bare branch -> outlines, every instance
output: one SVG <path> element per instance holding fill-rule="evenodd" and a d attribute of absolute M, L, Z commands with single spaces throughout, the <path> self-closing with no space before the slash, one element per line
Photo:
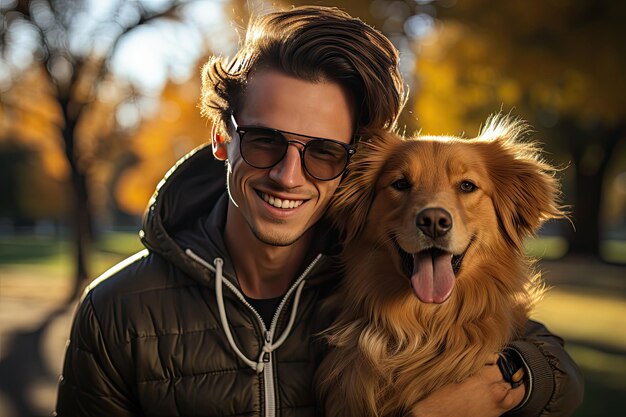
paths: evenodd
<path fill-rule="evenodd" d="M 122 32 L 114 39 L 105 56 L 101 61 L 98 69 L 90 85 L 93 87 L 89 95 L 91 97 L 95 97 L 96 93 L 95 89 L 100 82 L 106 77 L 112 59 L 121 41 L 129 34 L 135 30 L 157 20 L 163 19 L 176 20 L 180 20 L 178 13 L 182 7 L 190 3 L 183 3 L 176 1 L 165 10 L 158 12 L 150 12 L 145 9 L 142 4 L 138 5 L 141 11 L 141 15 L 137 22 L 128 26 L 123 28 Z M 84 110 L 84 106 L 79 106 L 79 115 Z"/>

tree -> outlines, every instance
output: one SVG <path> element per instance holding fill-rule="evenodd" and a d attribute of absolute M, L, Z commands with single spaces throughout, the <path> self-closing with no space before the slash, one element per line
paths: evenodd
<path fill-rule="evenodd" d="M 146 204 L 158 183 L 175 162 L 194 148 L 208 141 L 210 130 L 205 119 L 201 117 L 198 107 L 200 96 L 200 69 L 194 72 L 195 76 L 183 82 L 168 81 L 160 95 L 155 114 L 143 121 L 130 142 L 130 146 L 136 156 L 133 165 L 122 171 L 112 187 L 117 205 L 123 212 L 135 215 L 141 215 L 145 209 Z M 199 66 L 203 64 L 207 60 L 201 60 Z"/>
<path fill-rule="evenodd" d="M 90 170 L 98 153 L 107 148 L 118 134 L 114 107 L 128 99 L 128 94 L 111 100 L 111 92 L 115 91 L 111 63 L 122 40 L 141 27 L 165 21 L 174 22 L 181 20 L 185 6 L 191 2 L 177 1 L 118 1 L 105 4 L 96 1 L 80 0 L 15 0 L 2 2 L 0 6 L 3 28 L 0 37 L 0 64 L 3 68 L 0 77 L 1 106 L 4 115 L 35 116 L 48 132 L 45 137 L 49 144 L 57 140 L 65 160 L 73 200 L 71 213 L 76 271 L 73 298 L 81 289 L 88 276 L 86 255 L 93 230 L 93 218 L 90 200 Z M 36 73 L 43 81 L 43 85 L 35 92 L 26 79 Z M 38 99 L 50 106 L 51 110 L 42 114 L 37 112 Z M 24 108 L 24 97 L 30 97 L 30 107 Z M 25 137 L 31 137 L 28 133 L 20 132 Z"/>
<path fill-rule="evenodd" d="M 573 214 L 576 231 L 570 238 L 570 253 L 599 255 L 601 232 L 601 206 L 607 169 L 619 144 L 626 136 L 626 54 L 622 51 L 626 40 L 626 3 L 609 0 L 551 0 L 516 2 L 496 2 L 484 0 L 467 0 L 450 7 L 436 9 L 440 24 L 421 42 L 417 70 L 420 80 L 417 90 L 416 110 L 421 127 L 428 132 L 440 130 L 458 134 L 468 127 L 478 126 L 485 116 L 501 108 L 512 109 L 535 125 L 550 150 L 566 154 L 564 160 L 571 160 Z"/>
<path fill-rule="evenodd" d="M 42 72 L 34 69 L 21 74 L 19 84 L 9 90 L 3 92 L 0 108 L 0 152 L 3 160 L 0 164 L 0 169 L 2 178 L 0 186 L 3 196 L 0 213 L 26 225 L 30 224 L 39 219 L 53 220 L 57 222 L 63 219 L 63 213 L 67 208 L 65 196 L 67 185 L 65 180 L 67 172 L 62 151 L 54 142 L 56 131 L 53 127 L 58 124 L 59 115 L 47 93 L 45 79 Z"/>

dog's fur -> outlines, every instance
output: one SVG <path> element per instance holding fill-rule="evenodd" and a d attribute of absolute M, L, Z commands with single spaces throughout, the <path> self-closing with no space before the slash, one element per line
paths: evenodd
<path fill-rule="evenodd" d="M 336 299 L 340 314 L 326 334 L 331 350 L 318 371 L 317 382 L 328 416 L 384 416 L 412 410 L 421 399 L 446 384 L 461 381 L 475 373 L 493 358 L 508 341 L 522 333 L 532 305 L 543 290 L 531 262 L 524 256 L 523 239 L 534 234 L 545 219 L 564 217 L 557 203 L 558 187 L 553 168 L 540 159 L 538 147 L 524 138 L 529 131 L 523 122 L 496 115 L 489 119 L 477 138 L 435 137 L 403 138 L 392 133 L 378 132 L 362 144 L 330 208 L 329 215 L 345 233 L 346 243 L 342 256 L 347 276 Z M 411 254 L 438 247 L 437 255 L 445 252 L 456 268 L 452 292 L 421 301 L 412 288 Z M 429 237 L 416 224 L 416 217 L 424 208 L 441 208 L 450 213 L 451 229 L 442 236 Z M 474 190 L 467 182 L 478 186 Z"/>

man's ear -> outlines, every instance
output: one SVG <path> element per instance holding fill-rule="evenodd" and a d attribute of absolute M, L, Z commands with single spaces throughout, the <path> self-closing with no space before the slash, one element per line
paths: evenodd
<path fill-rule="evenodd" d="M 225 137 L 220 131 L 218 125 L 214 123 L 212 127 L 211 133 L 211 137 L 212 149 L 214 157 L 219 160 L 224 161 L 227 159 L 227 149 Z"/>

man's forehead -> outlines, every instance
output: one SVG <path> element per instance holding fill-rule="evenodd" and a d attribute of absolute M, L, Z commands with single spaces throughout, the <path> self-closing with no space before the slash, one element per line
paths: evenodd
<path fill-rule="evenodd" d="M 304 135 L 346 141 L 352 139 L 354 120 L 354 114 L 352 100 L 345 90 L 337 83 L 325 81 L 315 82 L 295 77 L 276 70 L 264 70 L 253 73 L 250 77 L 242 98 L 241 108 L 236 114 L 239 125 L 254 126 L 263 126 Z"/>

